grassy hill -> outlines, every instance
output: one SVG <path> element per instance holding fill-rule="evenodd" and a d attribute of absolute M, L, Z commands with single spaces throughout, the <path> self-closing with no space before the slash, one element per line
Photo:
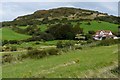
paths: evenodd
<path fill-rule="evenodd" d="M 106 69 L 107 68 L 112 65 L 112 66 L 116 66 L 114 64 L 114 62 L 117 62 L 118 58 L 117 49 L 117 45 L 114 45 L 110 46 L 105 46 L 92 48 L 88 48 L 84 50 L 80 50 L 70 51 L 64 54 L 56 56 L 52 56 L 41 59 L 27 59 L 21 62 L 17 62 L 12 64 L 7 64 L 2 66 L 2 70 L 3 70 L 2 74 L 3 78 L 14 78 L 31 77 L 43 77 L 56 78 L 60 77 L 59 78 L 79 77 L 95 77 L 97 76 L 102 77 L 99 75 L 103 74 L 102 71 L 103 73 Z M 110 77 L 110 73 L 109 74 L 105 74 L 102 76 L 106 77 Z M 77 60 L 79 60 L 79 62 L 74 62 Z"/>
<path fill-rule="evenodd" d="M 83 9 L 79 8 L 73 8 L 63 7 L 59 7 L 61 8 L 57 8 L 46 10 L 38 10 L 36 11 L 32 14 L 26 15 L 28 14 L 21 16 L 19 16 L 12 21 L 7 21 L 2 23 L 3 26 L 18 25 L 23 25 L 21 26 L 25 25 L 38 24 L 38 25 L 44 23 L 53 23 L 62 21 L 66 20 L 71 21 L 71 20 L 73 21 L 77 20 L 81 21 L 82 19 L 82 21 L 89 20 L 97 20 L 109 22 L 117 24 L 119 24 L 120 22 L 119 23 L 120 19 L 119 21 L 120 18 L 116 16 L 109 15 L 106 13 L 102 13 L 98 11 L 88 10 Z"/>
<path fill-rule="evenodd" d="M 91 30 L 97 31 L 98 30 L 111 30 L 113 32 L 117 32 L 118 30 L 118 25 L 116 24 L 111 23 L 102 21 L 101 22 L 97 21 L 90 21 L 90 24 L 92 25 L 87 25 L 88 22 L 87 21 L 83 21 L 79 23 L 83 23 L 79 25 L 81 26 L 79 27 L 83 28 L 84 32 L 86 33 Z M 17 40 L 26 39 L 30 37 L 30 36 L 22 34 L 17 33 L 13 31 L 9 28 L 5 27 L 6 28 L 1 28 L 0 31 L 2 31 L 2 33 L 1 32 L 0 35 L 2 34 L 2 38 L 3 40 L 7 39 L 5 40 Z M 47 28 L 47 24 L 42 24 L 37 26 L 41 28 L 40 29 L 43 33 Z M 17 26 L 22 29 L 23 29 L 27 28 L 27 26 Z M 72 22 L 73 25 L 77 24 L 77 22 Z"/>
<path fill-rule="evenodd" d="M 100 21 L 90 21 L 91 25 L 87 25 L 88 22 L 87 21 L 83 21 L 79 23 L 83 23 L 79 25 L 81 26 L 79 27 L 83 28 L 83 29 L 85 33 L 91 30 L 95 31 L 100 30 L 111 30 L 113 32 L 117 32 L 118 30 L 118 25 L 116 24 L 111 23 L 102 21 L 98 22 Z M 47 25 L 45 24 L 43 25 L 39 25 L 39 26 L 41 30 L 41 31 L 45 31 L 47 29 Z M 77 22 L 72 22 L 73 25 L 77 24 Z"/>
<path fill-rule="evenodd" d="M 102 21 L 99 23 L 99 21 L 90 21 L 91 25 L 87 25 L 87 22 L 83 21 L 85 22 L 81 22 L 83 23 L 79 26 L 82 28 L 83 28 L 84 32 L 87 32 L 91 30 L 97 31 L 98 30 L 111 30 L 113 32 L 117 32 L 118 30 L 118 25 L 116 24 L 111 23 Z M 72 23 L 75 24 L 77 23 Z"/>
<path fill-rule="evenodd" d="M 20 34 L 15 32 L 9 28 L 5 27 L 6 28 L 0 28 L 0 33 L 1 31 L 0 35 L 1 35 L 0 39 L 5 40 L 19 40 L 26 39 L 30 37 L 29 35 Z"/>

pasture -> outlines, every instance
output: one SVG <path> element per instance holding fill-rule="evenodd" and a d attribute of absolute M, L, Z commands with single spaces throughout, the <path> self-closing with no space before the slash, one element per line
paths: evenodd
<path fill-rule="evenodd" d="M 71 78 L 69 77 L 79 78 L 84 77 L 82 78 L 89 77 L 96 77 L 101 75 L 100 71 L 105 69 L 104 68 L 111 66 L 115 66 L 115 64 L 118 60 L 118 57 L 117 50 L 118 52 L 117 45 L 113 45 L 111 46 L 103 46 L 99 47 L 89 48 L 82 50 L 69 51 L 65 53 L 63 51 L 62 55 L 54 56 L 50 56 L 40 59 L 26 59 L 23 61 L 18 62 L 4 65 L 2 67 L 3 72 L 2 73 L 3 78 L 21 78 L 25 77 L 29 78 L 33 77 L 42 78 Z M 108 73 L 107 75 L 104 75 L 104 77 L 109 77 Z M 77 62 L 75 61 L 80 60 Z"/>
<path fill-rule="evenodd" d="M 12 30 L 11 29 L 11 28 L 6 27 L 4 28 L 0 28 L 0 33 L 1 31 L 0 36 L 1 36 L 0 39 L 3 40 L 20 40 L 29 38 L 31 36 L 22 34 L 17 33 Z"/>
<path fill-rule="evenodd" d="M 87 25 L 88 22 L 82 21 L 84 22 L 80 22 L 83 24 L 80 24 L 80 27 L 83 28 L 84 32 L 86 33 L 91 30 L 95 31 L 100 30 L 111 30 L 113 32 L 117 32 L 118 30 L 118 25 L 116 24 L 111 23 L 102 21 L 98 22 L 100 21 L 90 21 L 90 25 Z M 75 22 L 71 23 L 74 25 L 77 23 Z"/>
<path fill-rule="evenodd" d="M 82 30 L 86 33 L 91 30 L 95 31 L 100 30 L 111 30 L 113 32 L 117 32 L 118 30 L 118 25 L 116 24 L 111 23 L 102 21 L 81 21 L 80 24 L 81 22 L 80 27 L 84 29 Z M 47 24 L 40 24 L 42 25 L 38 25 L 38 26 L 43 33 L 47 28 Z M 17 26 L 22 29 L 28 28 L 27 27 L 27 26 Z M 78 23 L 76 22 L 70 22 L 74 25 Z M 90 22 L 90 25 L 87 25 L 88 22 Z"/>

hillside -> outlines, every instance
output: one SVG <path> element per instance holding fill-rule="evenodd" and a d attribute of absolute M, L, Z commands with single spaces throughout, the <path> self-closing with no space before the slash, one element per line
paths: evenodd
<path fill-rule="evenodd" d="M 20 34 L 15 32 L 12 30 L 10 29 L 12 28 L 0 28 L 0 33 L 1 31 L 0 35 L 2 35 L 2 37 L 0 37 L 0 40 L 19 40 L 26 39 L 30 37 L 29 35 Z"/>
<path fill-rule="evenodd" d="M 113 66 L 114 69 L 117 66 L 113 64 L 115 63 L 113 62 L 117 62 L 118 58 L 117 53 L 117 46 L 115 45 L 111 45 L 113 46 L 104 46 L 100 47 L 90 48 L 84 50 L 80 50 L 70 51 L 64 54 L 64 53 L 61 55 L 48 57 L 41 59 L 27 59 L 23 61 L 18 62 L 11 64 L 3 65 L 2 67 L 3 73 L 3 78 L 27 78 L 25 77 L 30 78 L 35 77 L 39 78 L 43 77 L 48 78 L 70 78 L 68 77 L 77 78 L 82 78 L 89 77 L 87 78 L 93 77 L 91 78 L 99 77 L 103 77 L 112 78 L 116 76 L 110 76 L 111 74 L 109 68 L 112 69 L 108 66 Z M 78 63 L 74 63 L 75 60 L 79 60 L 79 62 Z"/>
<path fill-rule="evenodd" d="M 30 15 L 22 16 L 19 17 L 14 20 L 28 19 L 33 19 L 42 21 L 44 18 L 48 17 L 48 20 L 57 19 L 67 18 L 68 20 L 79 19 L 95 19 L 96 17 L 105 16 L 109 16 L 107 14 L 98 12 L 99 11 L 94 11 L 81 9 L 73 8 L 68 8 L 62 7 L 64 8 L 59 8 L 47 10 L 39 10 Z"/>
<path fill-rule="evenodd" d="M 97 11 L 89 10 L 82 9 L 78 8 L 72 8 L 64 7 L 60 7 L 62 8 L 58 8 L 46 10 L 40 10 L 36 11 L 32 14 L 27 15 L 19 16 L 12 21 L 8 22 L 3 22 L 3 26 L 16 25 L 23 25 L 21 26 L 26 25 L 38 24 L 47 23 L 52 23 L 59 22 L 63 21 L 63 22 L 67 20 L 67 21 L 71 22 L 69 21 L 78 21 L 93 20 L 97 20 L 109 22 L 113 23 L 118 24 L 120 23 L 119 17 L 114 16 L 110 15 L 109 15 L 106 13 L 102 13 Z"/>

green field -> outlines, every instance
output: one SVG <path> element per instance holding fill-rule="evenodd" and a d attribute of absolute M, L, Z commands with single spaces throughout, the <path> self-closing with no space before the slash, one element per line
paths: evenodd
<path fill-rule="evenodd" d="M 9 28 L 0 28 L 0 33 L 1 31 L 0 36 L 3 36 L 1 37 L 0 38 L 0 39 L 5 40 L 20 40 L 29 38 L 30 36 L 22 34 L 17 33 L 12 30 Z"/>
<path fill-rule="evenodd" d="M 97 22 L 99 21 L 90 21 L 91 25 L 87 25 L 86 23 L 88 22 L 83 21 L 85 22 L 80 22 L 83 24 L 80 24 L 80 27 L 83 28 L 84 32 L 87 32 L 91 30 L 97 31 L 98 30 L 111 30 L 113 32 L 117 32 L 118 30 L 118 25 L 116 24 L 111 23 L 107 22 L 100 21 L 102 22 L 100 23 Z M 75 25 L 77 23 L 75 22 L 71 23 Z"/>
<path fill-rule="evenodd" d="M 98 30 L 111 30 L 113 32 L 117 32 L 118 30 L 118 25 L 116 24 L 111 23 L 102 21 L 90 21 L 91 25 L 89 25 L 85 24 L 89 22 L 87 21 L 83 21 L 79 23 L 83 23 L 79 25 L 81 26 L 79 27 L 83 28 L 83 29 L 85 33 L 91 30 L 97 31 Z M 43 32 L 47 29 L 47 25 L 46 24 L 42 24 L 37 26 L 41 28 L 39 29 Z M 24 29 L 27 27 L 25 26 L 19 26 L 19 28 Z M 77 24 L 77 22 L 72 22 L 73 25 Z M 99 22 L 100 22 L 100 23 L 99 24 Z"/>
<path fill-rule="evenodd" d="M 52 56 L 46 57 L 42 59 L 25 59 L 24 61 L 20 62 L 13 63 L 4 65 L 2 67 L 2 74 L 3 78 L 14 78 L 31 77 L 41 77 L 56 78 L 60 78 L 79 77 L 86 77 L 86 74 L 89 78 L 90 74 L 93 77 L 99 74 L 99 70 L 104 69 L 104 68 L 109 66 L 114 65 L 114 62 L 117 62 L 118 58 L 118 53 L 117 55 L 118 48 L 117 50 L 117 45 L 113 45 L 111 46 L 105 46 L 99 47 L 89 48 L 82 50 L 80 50 L 70 51 L 61 55 L 56 56 Z M 77 63 L 73 63 L 77 60 L 79 60 L 79 62 Z M 105 74 L 104 76 L 106 76 Z"/>

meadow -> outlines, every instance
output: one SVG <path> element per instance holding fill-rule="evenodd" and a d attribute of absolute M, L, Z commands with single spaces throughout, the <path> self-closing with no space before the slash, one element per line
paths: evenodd
<path fill-rule="evenodd" d="M 91 24 L 89 25 L 87 25 L 87 22 L 83 21 L 82 23 L 81 21 L 80 27 L 83 28 L 84 32 L 86 33 L 91 30 L 95 31 L 100 30 L 111 30 L 113 32 L 117 32 L 118 30 L 118 25 L 116 24 L 106 22 L 100 21 L 102 22 L 94 21 L 90 21 Z M 0 31 L 1 31 L 0 36 L 1 36 L 0 39 L 5 40 L 19 40 L 26 39 L 30 37 L 29 35 L 20 34 L 15 32 L 9 28 L 1 28 Z M 42 24 L 37 26 L 41 28 L 40 29 L 43 33 L 47 28 L 47 24 Z M 28 28 L 27 27 L 27 26 L 17 26 L 22 29 Z M 77 24 L 77 22 L 72 22 L 73 25 Z"/>
<path fill-rule="evenodd" d="M 100 30 L 111 30 L 113 32 L 117 32 L 118 30 L 118 25 L 116 24 L 111 23 L 102 21 L 90 21 L 90 25 L 87 25 L 88 22 L 82 21 L 84 22 L 80 22 L 83 24 L 80 24 L 80 27 L 83 28 L 84 32 L 86 33 L 91 30 L 95 31 Z M 75 22 L 71 23 L 74 25 L 77 23 Z"/>
<path fill-rule="evenodd" d="M 78 50 L 72 51 L 72 50 L 65 53 L 64 51 L 62 54 L 63 55 L 54 56 L 50 56 L 40 59 L 29 59 L 29 58 L 24 60 L 24 61 L 15 62 L 10 64 L 3 65 L 2 68 L 3 72 L 2 73 L 3 78 L 21 78 L 25 77 L 29 78 L 32 77 L 53 78 L 70 78 L 70 77 L 74 78 L 91 77 L 111 77 L 107 75 L 101 75 L 103 74 L 101 70 L 105 70 L 103 69 L 109 66 L 113 66 L 116 67 L 115 64 L 118 60 L 117 61 L 118 57 L 117 55 L 118 48 L 117 50 L 117 45 L 112 45 L 110 46 L 103 46 L 91 48 L 89 48 L 82 50 Z M 80 60 L 77 62 L 75 61 Z M 114 76 L 110 76 L 112 77 Z"/>
<path fill-rule="evenodd" d="M 0 28 L 0 33 L 1 31 L 0 36 L 1 36 L 0 39 L 3 40 L 19 40 L 26 39 L 30 37 L 29 35 L 21 34 L 17 33 L 12 30 L 11 29 L 11 28 L 6 27 L 4 28 Z"/>
<path fill-rule="evenodd" d="M 40 78 L 74 78 L 97 77 L 118 77 L 109 71 L 117 67 L 116 65 L 118 61 L 118 53 L 117 45 L 111 45 L 109 46 L 102 46 L 88 47 L 90 46 L 83 47 L 81 47 L 85 49 L 80 49 L 74 50 L 70 49 L 67 51 L 61 51 L 61 55 L 57 55 L 47 56 L 43 58 L 39 59 L 34 59 L 28 58 L 24 59 L 21 61 L 14 61 L 10 63 L 6 63 L 3 65 L 2 66 L 2 77 L 5 78 L 31 78 L 35 77 Z M 28 47 L 36 48 L 37 49 L 54 47 L 55 49 L 57 42 L 61 41 L 60 40 L 46 41 L 42 40 L 40 41 L 34 41 L 26 42 L 22 42 L 19 44 L 5 44 L 5 46 L 10 47 L 15 46 L 17 49 L 17 51 L 5 51 L 0 53 L 0 56 L 2 56 L 2 54 L 11 54 L 17 57 L 17 56 L 22 54 L 26 54 L 27 52 Z M 82 27 L 84 31 L 84 33 L 86 33 L 91 30 L 93 31 L 102 30 L 110 30 L 113 32 L 117 32 L 118 30 L 118 25 L 116 24 L 100 21 L 101 22 L 95 21 L 90 21 L 90 25 L 86 24 L 89 22 L 83 21 L 82 21 L 80 25 L 81 29 Z M 14 32 L 11 28 L 7 27 L 5 27 L 0 29 L 1 40 L 21 40 L 30 38 L 31 36 Z M 47 25 L 49 24 L 42 24 L 40 25 L 37 26 L 41 29 L 42 33 L 43 32 L 48 28 Z M 27 26 L 17 26 L 22 29 L 28 28 L 27 27 Z M 72 22 L 73 25 L 75 25 L 78 23 L 76 22 Z M 68 40 L 61 40 L 64 42 L 70 41 Z M 79 40 L 74 40 L 72 41 L 76 42 Z M 81 43 L 77 44 L 80 45 Z"/>

